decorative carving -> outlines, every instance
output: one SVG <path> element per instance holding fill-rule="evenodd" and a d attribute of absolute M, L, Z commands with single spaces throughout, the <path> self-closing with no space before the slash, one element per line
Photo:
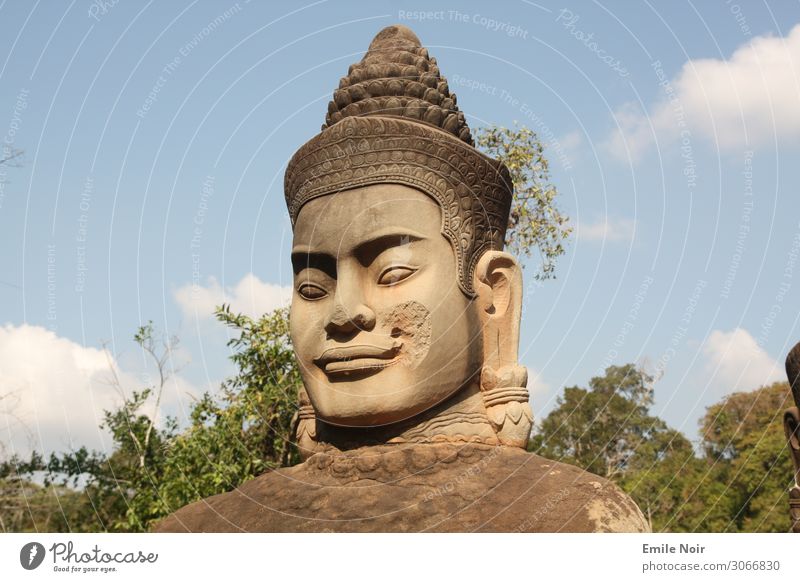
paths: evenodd
<path fill-rule="evenodd" d="M 472 145 L 473 141 L 463 113 L 458 110 L 456 95 L 450 92 L 446 79 L 441 75 L 435 58 L 431 58 L 415 34 L 405 26 L 391 26 L 384 29 L 375 37 L 361 61 L 350 66 L 347 77 L 342 78 L 329 106 L 323 130 L 351 116 L 399 116 L 417 120 L 446 131 L 467 144 Z"/>
<path fill-rule="evenodd" d="M 300 387 L 298 394 L 298 407 L 296 427 L 295 432 L 295 439 L 301 458 L 305 460 L 316 452 L 317 448 L 317 424 L 316 415 L 307 394 L 305 387 Z"/>
<path fill-rule="evenodd" d="M 529 394 L 527 388 L 527 369 L 522 366 L 510 366 L 497 370 L 485 365 L 481 375 L 481 388 L 488 417 L 496 432 L 501 443 L 508 446 L 515 446 L 524 448 L 527 444 L 533 424 L 533 416 L 529 401 Z"/>
<path fill-rule="evenodd" d="M 438 68 L 413 32 L 402 26 L 391 26 L 378 33 L 361 62 L 354 64 L 334 94 L 322 132 L 298 150 L 289 163 L 285 177 L 285 196 L 293 225 L 301 207 L 313 198 L 367 184 L 396 183 L 414 187 L 433 197 L 442 208 L 442 234 L 451 242 L 457 258 L 460 288 L 470 297 L 474 296 L 472 280 L 475 264 L 485 250 L 502 250 L 513 194 L 513 187 L 507 167 L 475 150 L 466 121 Z"/>
<path fill-rule="evenodd" d="M 800 533 L 800 486 L 796 485 L 790 489 L 789 494 L 790 517 L 793 533 Z"/>
<path fill-rule="evenodd" d="M 784 429 L 788 444 L 788 448 L 792 457 L 794 468 L 794 485 L 789 492 L 790 517 L 793 532 L 800 533 L 800 342 L 789 353 L 786 360 L 786 373 L 795 404 L 795 406 L 785 411 L 784 416 Z"/>
<path fill-rule="evenodd" d="M 533 415 L 529 402 L 527 369 L 517 363 L 522 297 L 522 282 L 521 269 L 512 256 L 505 253 L 486 252 L 478 262 L 476 278 L 478 282 L 480 312 L 483 329 L 483 367 L 481 373 L 481 390 L 488 417 L 502 443 L 509 446 L 526 447 L 533 424 Z"/>
<path fill-rule="evenodd" d="M 304 386 L 296 419 L 296 440 L 306 460 L 298 466 L 271 471 L 229 492 L 184 508 L 163 522 L 160 531 L 411 531 L 434 530 L 461 531 L 647 531 L 647 523 L 635 504 L 613 484 L 578 468 L 543 459 L 525 450 L 534 417 L 528 404 L 527 370 L 517 362 L 522 296 L 522 270 L 512 255 L 502 251 L 514 191 L 507 167 L 475 150 L 467 123 L 436 64 L 410 29 L 392 25 L 378 34 L 363 59 L 352 67 L 335 92 L 321 133 L 302 146 L 289 162 L 285 177 L 285 196 L 293 227 L 294 291 L 289 328 Z M 559 500 L 542 514 L 542 501 Z"/>
<path fill-rule="evenodd" d="M 369 184 L 403 184 L 420 190 L 435 199 L 442 209 L 442 233 L 450 242 L 456 254 L 460 288 L 470 297 L 474 296 L 472 279 L 477 261 L 486 250 L 502 250 L 513 193 L 512 181 L 506 167 L 449 134 L 413 120 L 383 117 L 348 117 L 320 134 L 301 147 L 289 163 L 285 177 L 285 195 L 290 216 L 294 225 L 300 208 L 314 198 Z"/>

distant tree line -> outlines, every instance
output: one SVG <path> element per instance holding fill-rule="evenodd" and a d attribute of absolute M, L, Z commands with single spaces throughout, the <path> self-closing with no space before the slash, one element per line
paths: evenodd
<path fill-rule="evenodd" d="M 231 490 L 263 472 L 300 461 L 293 441 L 300 377 L 289 340 L 288 311 L 278 310 L 256 319 L 234 313 L 225 305 L 216 311 L 217 319 L 235 331 L 230 343 L 237 372 L 216 391 L 208 392 L 191 405 L 188 424 L 182 427 L 174 417 L 156 423 L 157 414 L 176 340 L 159 337 L 150 323 L 138 329 L 133 339 L 158 368 L 158 379 L 152 386 L 129 394 L 116 379 L 121 405 L 105 413 L 103 425 L 114 439 L 111 454 L 83 449 L 40 456 L 6 458 L 0 464 L 0 531 L 51 531 L 55 532 L 146 531 L 156 521 L 190 502 Z M 653 378 L 633 364 L 609 367 L 603 376 L 592 378 L 587 387 L 567 387 L 553 411 L 539 423 L 530 445 L 531 452 L 576 465 L 618 483 L 639 505 L 655 531 L 719 532 L 724 531 L 781 532 L 789 530 L 787 495 L 793 471 L 782 431 L 782 413 L 789 403 L 789 384 L 779 383 L 729 395 L 708 409 L 700 424 L 700 442 L 695 444 L 652 413 Z M 533 278 L 551 278 L 572 229 L 556 204 L 557 190 L 550 182 L 543 144 L 532 130 L 490 126 L 477 132 L 477 146 L 509 166 L 515 191 L 506 242 L 510 251 L 525 256 L 537 248 L 541 264 Z M 22 153 L 15 151 L 0 159 L 0 164 L 13 162 Z"/>
<path fill-rule="evenodd" d="M 289 342 L 287 310 L 279 310 L 255 320 L 222 307 L 216 317 L 237 332 L 231 341 L 238 373 L 223 384 L 218 394 L 206 393 L 191 406 L 188 426 L 180 427 L 175 417 L 158 424 L 143 410 L 158 397 L 160 383 L 125 397 L 118 408 L 106 412 L 104 426 L 113 437 L 113 453 L 107 454 L 82 448 L 45 457 L 35 454 L 28 458 L 11 457 L 0 464 L 0 531 L 50 531 L 55 532 L 146 531 L 153 523 L 188 503 L 232 489 L 266 471 L 299 462 L 293 441 L 300 378 Z M 701 441 L 696 445 L 651 412 L 653 398 L 652 377 L 632 364 L 609 367 L 603 376 L 592 378 L 587 387 L 567 387 L 554 408 L 539 424 L 529 448 L 537 454 L 576 465 L 616 482 L 635 499 L 656 532 L 781 532 L 788 530 L 787 491 L 791 483 L 792 467 L 783 436 L 781 413 L 788 404 L 789 387 L 783 382 L 729 395 L 709 408 L 701 422 Z M 158 363 L 175 346 L 170 340 L 160 345 L 150 324 L 138 329 L 134 339 Z"/>

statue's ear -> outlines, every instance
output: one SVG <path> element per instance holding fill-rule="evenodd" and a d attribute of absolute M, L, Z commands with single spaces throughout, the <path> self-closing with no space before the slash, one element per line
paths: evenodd
<path fill-rule="evenodd" d="M 480 317 L 483 328 L 484 363 L 496 369 L 517 363 L 522 297 L 522 281 L 521 268 L 516 259 L 508 253 L 499 251 L 486 251 L 480 259 L 475 270 L 474 287 L 476 291 Z"/>
<path fill-rule="evenodd" d="M 800 485 L 800 448 L 800 411 L 797 407 L 793 407 L 786 410 L 784 414 L 784 431 L 787 439 L 789 451 L 793 461 L 795 472 L 795 486 Z M 799 521 L 796 525 L 800 525 Z"/>
<path fill-rule="evenodd" d="M 800 434 L 798 434 L 798 428 L 800 428 L 800 411 L 795 406 L 786 410 L 784 414 L 784 428 L 785 434 L 790 446 L 795 450 L 800 450 Z"/>
<path fill-rule="evenodd" d="M 796 475 L 800 470 L 800 411 L 797 407 L 793 407 L 786 410 L 784 414 L 784 430 L 788 442 L 790 453 L 792 456 L 795 467 Z"/>

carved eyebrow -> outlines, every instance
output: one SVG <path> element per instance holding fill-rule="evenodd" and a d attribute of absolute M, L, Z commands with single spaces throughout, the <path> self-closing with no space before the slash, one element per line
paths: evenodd
<path fill-rule="evenodd" d="M 354 253 L 363 265 L 368 265 L 378 256 L 387 249 L 408 244 L 412 242 L 428 239 L 423 235 L 413 230 L 394 227 L 389 227 L 372 233 L 370 237 L 357 246 Z M 308 268 L 321 270 L 332 278 L 337 278 L 336 257 L 326 253 L 313 251 L 311 247 L 304 245 L 296 245 L 292 251 L 291 258 L 293 269 L 295 275 Z"/>
<path fill-rule="evenodd" d="M 376 232 L 367 240 L 359 244 L 355 250 L 355 254 L 362 265 L 367 266 L 373 262 L 379 255 L 388 249 L 406 245 L 416 241 L 425 240 L 427 237 L 413 231 L 394 228 L 383 230 L 383 232 Z"/>
<path fill-rule="evenodd" d="M 298 247 L 291 253 L 291 260 L 294 274 L 296 275 L 305 269 L 316 269 L 323 272 L 332 278 L 336 279 L 336 258 L 325 253 L 311 252 L 302 247 Z"/>
<path fill-rule="evenodd" d="M 362 246 L 378 243 L 388 238 L 390 242 L 405 238 L 408 242 L 412 242 L 428 238 L 420 233 L 410 229 L 394 227 L 388 227 L 379 230 L 371 234 L 369 238 L 358 245 L 358 249 Z M 403 244 L 408 244 L 404 242 Z"/>

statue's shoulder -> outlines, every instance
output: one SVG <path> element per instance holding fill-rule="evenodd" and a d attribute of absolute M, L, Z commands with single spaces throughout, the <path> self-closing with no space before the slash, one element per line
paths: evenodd
<path fill-rule="evenodd" d="M 158 533 L 280 531 L 284 515 L 280 508 L 281 502 L 293 480 L 293 474 L 297 472 L 296 466 L 270 471 L 244 483 L 232 491 L 205 498 L 182 507 L 156 524 L 151 530 Z"/>
<path fill-rule="evenodd" d="M 345 453 L 315 455 L 301 465 L 271 471 L 239 486 L 236 490 L 193 503 L 168 516 L 153 529 L 158 532 L 315 531 L 431 531 L 454 532 L 481 531 L 521 532 L 649 532 L 648 524 L 634 502 L 613 483 L 569 464 L 549 460 L 516 447 L 446 444 L 363 448 Z"/>
<path fill-rule="evenodd" d="M 499 486 L 503 490 L 503 497 L 516 499 L 510 506 L 513 511 L 503 512 L 494 527 L 503 531 L 568 532 L 650 532 L 649 524 L 635 502 L 615 484 L 608 480 L 588 472 L 576 466 L 549 459 L 517 449 L 504 452 L 504 461 L 510 471 L 507 479 Z"/>

